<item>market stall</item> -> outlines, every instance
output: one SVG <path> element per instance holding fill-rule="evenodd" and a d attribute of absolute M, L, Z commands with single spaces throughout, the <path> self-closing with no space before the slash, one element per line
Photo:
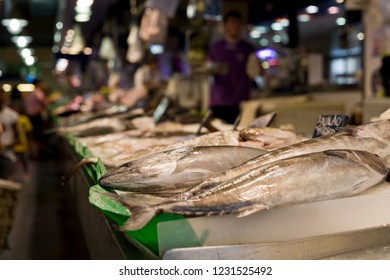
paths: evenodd
<path fill-rule="evenodd" d="M 120 180 L 113 179 L 113 187 L 101 186 L 98 182 L 107 183 L 101 179 L 121 167 L 108 165 L 107 159 L 114 155 L 101 153 L 96 147 L 106 142 L 115 148 L 118 140 L 127 141 L 127 151 L 113 151 L 118 155 L 128 154 L 129 158 L 117 165 L 129 167 L 132 157 L 139 157 L 145 168 L 154 155 L 167 151 L 171 147 L 189 147 L 192 140 L 216 134 L 203 130 L 202 135 L 194 136 L 198 125 L 192 125 L 185 131 L 166 131 L 164 136 L 151 130 L 146 133 L 135 130 L 93 136 L 94 141 L 89 137 L 73 136 L 67 132 L 64 140 L 70 156 L 69 168 L 82 160 L 93 159 L 72 175 L 67 183 L 72 190 L 92 258 L 159 259 L 300 259 L 347 258 L 353 259 L 366 258 L 387 258 L 386 249 L 390 241 L 388 237 L 390 213 L 386 210 L 389 197 L 388 184 L 385 180 L 387 171 L 380 176 L 374 188 L 366 186 L 367 190 L 349 195 L 299 203 L 291 203 L 268 209 L 238 218 L 236 214 L 223 211 L 218 215 L 200 214 L 188 215 L 183 212 L 168 211 L 154 215 L 145 225 L 131 230 L 126 229 L 127 222 L 133 218 L 125 198 L 130 197 L 134 191 L 127 192 L 123 187 L 115 189 L 115 185 L 120 186 Z M 327 173 L 314 175 L 326 182 L 323 186 L 317 180 L 318 188 L 325 187 L 329 184 L 349 185 L 341 181 L 344 177 L 352 184 L 357 184 L 356 188 L 366 180 L 359 177 L 363 169 L 354 174 L 356 166 L 343 162 L 348 171 L 340 170 L 340 176 L 335 169 L 316 169 Z M 149 196 L 151 192 L 147 194 L 133 197 L 142 205 L 151 205 L 167 198 Z M 163 157 L 154 165 L 149 165 L 149 172 L 157 172 L 159 165 L 169 166 L 169 160 L 165 165 Z M 373 145 L 376 153 L 387 155 L 387 145 Z M 307 169 L 301 175 L 302 179 L 295 178 L 298 186 L 312 175 Z M 337 140 L 340 146 L 335 145 L 331 150 L 347 145 L 343 141 L 355 141 L 346 136 Z M 148 174 L 144 173 L 142 178 L 151 189 L 158 178 L 148 182 Z M 305 138 L 297 138 L 295 142 L 281 144 L 287 148 L 303 142 Z M 364 137 L 366 142 L 374 141 L 363 128 L 360 137 Z M 229 143 L 231 151 L 240 144 L 240 139 Z M 173 184 L 176 174 L 166 179 Z M 256 139 L 263 144 L 268 141 L 260 138 Z M 212 147 L 218 146 L 218 140 L 212 143 Z M 237 132 L 243 134 L 244 128 L 239 128 Z M 299 165 L 292 169 L 299 173 Z M 117 172 L 121 176 L 127 176 L 126 173 Z M 368 159 L 362 156 L 360 163 Z M 233 132 L 227 128 L 224 133 Z M 147 143 L 151 138 L 157 141 Z M 326 141 L 319 146 L 326 147 Z M 375 137 L 387 137 L 379 134 Z M 356 150 L 366 150 L 362 147 Z"/>

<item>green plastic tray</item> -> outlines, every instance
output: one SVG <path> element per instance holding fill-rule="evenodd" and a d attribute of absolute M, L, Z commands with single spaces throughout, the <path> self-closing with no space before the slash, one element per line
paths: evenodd
<path fill-rule="evenodd" d="M 89 202 L 105 214 L 109 218 L 115 222 L 119 226 L 123 225 L 127 219 L 131 218 L 131 214 L 126 207 L 101 194 L 110 191 L 97 184 L 98 179 L 108 171 L 106 169 L 100 158 L 96 163 L 86 166 L 85 169 L 88 175 L 96 185 L 91 186 L 89 190 Z M 139 242 L 155 254 L 159 256 L 159 250 L 157 228 L 158 223 L 165 221 L 184 219 L 184 217 L 176 214 L 158 214 L 146 225 L 142 229 L 135 231 L 125 231 L 124 233 L 128 238 L 132 238 Z M 81 160 L 86 158 L 95 157 L 89 149 L 81 144 L 74 135 L 67 135 L 66 139 Z"/>

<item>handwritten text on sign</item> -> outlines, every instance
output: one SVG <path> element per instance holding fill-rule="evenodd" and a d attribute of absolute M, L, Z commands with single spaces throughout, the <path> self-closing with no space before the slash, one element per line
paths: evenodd
<path fill-rule="evenodd" d="M 317 120 L 316 126 L 314 131 L 313 138 L 332 134 L 338 131 L 340 127 L 345 127 L 348 121 L 349 117 L 348 115 L 320 115 Z"/>

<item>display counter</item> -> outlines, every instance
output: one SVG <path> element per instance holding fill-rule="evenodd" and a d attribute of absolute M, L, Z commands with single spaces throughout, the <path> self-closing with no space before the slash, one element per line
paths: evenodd
<path fill-rule="evenodd" d="M 381 188 L 353 197 L 281 207 L 264 211 L 240 218 L 230 215 L 188 218 L 173 214 L 159 214 L 140 230 L 134 231 L 122 231 L 118 228 L 130 217 L 130 213 L 124 207 L 104 196 L 100 196 L 98 192 L 105 192 L 105 189 L 96 184 L 97 180 L 106 170 L 101 160 L 78 169 L 66 184 L 72 191 L 74 202 L 79 214 L 91 258 L 96 259 L 329 259 L 333 258 L 358 259 L 390 259 L 390 252 L 387 248 L 390 244 L 390 210 L 388 206 L 390 199 L 387 181 Z M 74 137 L 68 137 L 63 141 L 69 155 L 68 167 L 70 168 L 80 160 L 95 156 Z"/>

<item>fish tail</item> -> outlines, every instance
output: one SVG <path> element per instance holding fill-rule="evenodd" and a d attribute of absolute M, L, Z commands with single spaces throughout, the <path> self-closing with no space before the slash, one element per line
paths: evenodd
<path fill-rule="evenodd" d="M 123 231 L 132 231 L 140 229 L 148 223 L 156 214 L 158 208 L 150 205 L 147 205 L 137 201 L 136 197 L 133 198 L 127 197 L 112 193 L 100 193 L 108 197 L 111 199 L 124 205 L 130 213 L 130 218 L 126 221 L 124 225 L 120 226 L 119 229 Z"/>
<path fill-rule="evenodd" d="M 140 229 L 146 225 L 156 214 L 156 212 L 157 212 L 155 207 L 151 207 L 137 206 L 136 205 L 130 206 L 128 204 L 128 208 L 130 212 L 131 216 L 125 223 L 124 225 L 120 227 L 120 230 L 125 231 L 132 231 Z"/>

